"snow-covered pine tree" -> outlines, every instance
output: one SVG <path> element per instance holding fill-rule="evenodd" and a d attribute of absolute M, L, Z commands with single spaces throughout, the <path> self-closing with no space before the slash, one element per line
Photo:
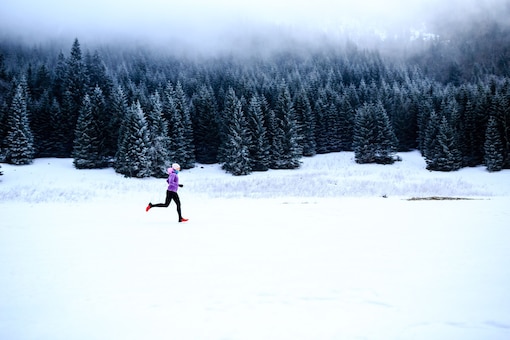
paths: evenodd
<path fill-rule="evenodd" d="M 250 153 L 249 151 L 250 139 L 247 129 L 247 125 L 242 106 L 241 101 L 238 99 L 231 104 L 235 105 L 227 110 L 232 113 L 223 151 L 224 153 L 224 160 L 222 166 L 224 170 L 236 176 L 249 174 L 252 170 L 251 165 Z"/>
<path fill-rule="evenodd" d="M 127 177 L 138 177 L 136 178 L 150 177 L 152 173 L 151 168 L 150 145 L 150 139 L 148 127 L 139 101 L 132 104 L 128 110 L 121 129 L 121 134 L 119 138 L 119 148 L 116 157 L 115 170 L 119 173 L 123 174 Z"/>
<path fill-rule="evenodd" d="M 343 150 L 342 132 L 341 117 L 339 108 L 341 100 L 339 93 L 328 83 L 325 88 L 326 101 L 325 114 L 325 123 L 327 127 L 328 152 L 338 152 Z"/>
<path fill-rule="evenodd" d="M 427 139 L 431 138 L 435 138 L 434 147 L 427 151 L 426 161 L 428 170 L 443 171 L 454 171 L 460 169 L 462 166 L 462 156 L 457 146 L 455 133 L 445 116 L 442 116 L 437 130 L 437 134 L 435 137 L 427 136 Z"/>
<path fill-rule="evenodd" d="M 458 138 L 459 142 L 459 149 L 463 156 L 463 165 L 468 165 L 466 166 L 475 165 L 473 162 L 480 148 L 473 145 L 474 139 L 476 132 L 480 127 L 476 126 L 475 117 L 472 110 L 473 106 L 470 94 L 471 91 L 466 84 L 462 84 L 458 89 L 456 94 L 458 105 L 458 115 L 457 119 L 459 119 L 458 127 L 459 134 Z M 482 141 L 482 152 L 484 138 Z"/>
<path fill-rule="evenodd" d="M 439 147 L 437 137 L 439 133 L 439 129 L 441 118 L 435 111 L 432 111 L 429 116 L 428 122 L 424 131 L 422 135 L 422 142 L 421 151 L 426 161 L 428 160 L 432 162 Z"/>
<path fill-rule="evenodd" d="M 60 105 L 55 97 L 53 100 L 50 109 L 50 125 L 53 133 L 49 136 L 48 145 L 48 152 L 51 152 L 52 156 L 56 157 L 65 155 L 65 136 L 63 130 Z"/>
<path fill-rule="evenodd" d="M 376 136 L 375 123 L 371 116 L 371 112 L 366 103 L 365 105 L 357 110 L 355 118 L 355 123 L 353 139 L 353 146 L 356 162 L 362 164 L 375 162 L 375 144 L 377 143 Z"/>
<path fill-rule="evenodd" d="M 300 167 L 300 159 L 302 155 L 302 149 L 299 143 L 299 139 L 298 130 L 293 103 L 286 83 L 282 83 L 280 87 L 276 105 L 275 112 L 277 123 L 282 132 L 280 141 L 282 149 L 279 160 L 277 161 L 276 168 L 281 169 L 294 169 Z"/>
<path fill-rule="evenodd" d="M 108 156 L 113 156 L 110 149 L 106 147 L 107 141 L 107 137 L 108 129 L 110 118 L 109 110 L 107 108 L 106 100 L 102 90 L 99 86 L 95 86 L 90 95 L 90 98 L 92 106 L 92 112 L 93 116 L 97 123 L 97 136 L 99 143 L 99 157 L 101 158 L 100 162 L 99 167 L 103 167 L 107 166 L 107 160 Z"/>
<path fill-rule="evenodd" d="M 435 125 L 431 127 L 433 128 L 437 129 L 439 127 L 439 123 L 436 111 L 435 112 L 432 96 L 430 93 L 433 89 L 422 88 L 426 86 L 426 83 L 421 84 L 422 87 L 417 88 L 413 97 L 413 101 L 417 108 L 417 119 L 418 133 L 417 131 L 418 139 L 418 146 L 423 156 L 426 157 L 428 142 L 430 145 L 430 140 L 427 139 L 427 136 L 433 136 L 433 134 L 426 132 L 431 128 L 430 123 L 435 119 Z M 435 115 L 434 119 L 431 117 Z M 437 130 L 435 132 L 437 135 Z"/>
<path fill-rule="evenodd" d="M 190 112 L 185 94 L 179 81 L 174 90 L 170 82 L 166 87 L 164 95 L 164 111 L 168 121 L 170 142 L 170 156 L 173 162 L 179 163 L 183 169 L 189 169 L 195 167 L 195 160 L 193 140 L 193 132 Z"/>
<path fill-rule="evenodd" d="M 338 133 L 339 147 L 341 151 L 352 151 L 353 135 L 354 123 L 355 111 L 349 101 L 347 96 L 341 96 L 339 100 L 337 108 L 338 108 Z"/>
<path fill-rule="evenodd" d="M 160 178 L 163 178 L 167 176 L 167 169 L 171 161 L 170 158 L 170 140 L 168 136 L 168 124 L 166 120 L 163 116 L 163 106 L 158 92 L 157 91 L 149 98 L 151 107 L 147 114 L 147 121 L 150 133 L 150 137 L 151 145 L 150 150 L 151 162 L 152 176 Z"/>
<path fill-rule="evenodd" d="M 355 156 L 356 163 L 369 163 L 390 164 L 395 161 L 395 154 L 397 142 L 388 117 L 384 108 L 380 102 L 376 104 L 372 103 L 367 103 L 362 107 L 358 109 L 356 114 L 353 141 L 353 145 Z"/>
<path fill-rule="evenodd" d="M 63 153 L 55 156 L 60 157 L 67 157 L 71 156 L 72 152 L 73 145 L 74 139 L 74 131 L 76 127 L 77 119 L 80 108 L 80 106 L 76 105 L 74 102 L 72 94 L 69 90 L 65 90 L 63 94 L 63 98 L 60 107 L 60 121 L 58 134 L 62 136 L 62 140 L 61 142 Z M 73 137 L 71 140 L 71 131 Z"/>
<path fill-rule="evenodd" d="M 294 106 L 296 114 L 296 118 L 298 123 L 298 134 L 301 138 L 300 143 L 302 149 L 303 155 L 308 157 L 316 155 L 315 128 L 315 119 L 313 115 L 307 93 L 305 88 L 301 88 L 296 97 L 294 101 Z"/>
<path fill-rule="evenodd" d="M 329 127 L 327 117 L 328 109 L 328 105 L 326 95 L 324 89 L 319 89 L 318 97 L 315 102 L 314 112 L 315 124 L 315 138 L 316 150 L 318 154 L 324 154 L 330 152 L 329 143 Z"/>
<path fill-rule="evenodd" d="M 504 161 L 503 168 L 510 168 L 510 80 L 507 79 L 497 91 L 492 100 L 492 104 L 490 108 L 491 114 L 497 119 L 502 143 L 503 147 L 503 157 Z"/>
<path fill-rule="evenodd" d="M 447 142 L 447 143 L 451 145 L 451 158 L 447 167 L 448 168 L 454 167 L 450 170 L 446 170 L 449 171 L 456 170 L 462 167 L 463 159 L 461 151 L 465 149 L 464 145 L 465 141 L 461 134 L 464 128 L 465 121 L 462 119 L 459 102 L 457 100 L 455 96 L 458 95 L 452 88 L 446 88 L 445 95 L 441 103 L 441 111 L 442 115 L 446 120 L 447 124 L 442 127 L 443 131 L 448 135 L 447 139 L 452 140 Z M 457 162 L 457 157 L 460 157 L 460 164 L 458 168 L 452 164 Z"/>
<path fill-rule="evenodd" d="M 229 151 L 228 140 L 230 125 L 232 125 L 234 120 L 236 104 L 239 101 L 233 88 L 229 87 L 225 95 L 223 109 L 218 119 L 219 123 L 219 131 L 220 143 L 218 151 L 218 162 L 223 163 L 227 160 Z"/>
<path fill-rule="evenodd" d="M 212 88 L 210 86 L 202 85 L 192 99 L 192 109 L 191 107 L 192 117 L 196 161 L 200 163 L 209 164 L 216 163 L 218 160 L 218 150 L 220 142 L 218 123 L 218 109 Z"/>
<path fill-rule="evenodd" d="M 110 111 L 110 118 L 109 123 L 107 128 L 106 139 L 106 144 L 105 146 L 109 153 L 109 154 L 114 155 L 116 154 L 119 146 L 119 137 L 121 133 L 122 123 L 127 113 L 128 109 L 128 103 L 126 95 L 123 87 L 119 85 L 112 90 L 112 92 L 110 95 L 109 105 Z"/>
<path fill-rule="evenodd" d="M 74 132 L 83 99 L 88 89 L 88 80 L 85 67 L 82 56 L 81 49 L 78 39 L 75 39 L 73 43 L 69 57 L 66 62 L 66 73 L 64 81 L 64 86 L 65 90 L 61 107 L 62 118 L 63 122 L 63 132 L 65 137 L 66 157 L 72 154 L 74 139 Z"/>
<path fill-rule="evenodd" d="M 85 95 L 78 119 L 75 131 L 75 136 L 73 154 L 73 164 L 78 169 L 87 169 L 100 168 L 105 166 L 104 158 L 101 153 L 102 143 L 101 143 L 99 123 L 95 114 L 94 113 L 93 103 L 92 103 L 89 95 Z"/>
<path fill-rule="evenodd" d="M 266 171 L 269 169 L 270 161 L 270 147 L 264 123 L 264 117 L 259 100 L 257 96 L 253 96 L 250 101 L 248 109 L 247 119 L 250 142 L 249 150 L 250 152 L 251 166 L 253 171 Z"/>
<path fill-rule="evenodd" d="M 75 131 L 75 135 L 73 151 L 74 164 L 76 168 L 81 169 L 103 168 L 108 166 L 107 155 L 105 148 L 105 135 L 108 119 L 106 112 L 106 105 L 102 90 L 97 85 L 90 96 L 87 94 L 85 95 L 78 119 Z"/>
<path fill-rule="evenodd" d="M 388 107 L 387 111 L 389 115 L 391 112 L 390 120 L 392 123 L 393 128 L 398 141 L 398 151 L 408 151 L 416 148 L 417 137 L 416 133 L 417 129 L 417 112 L 412 105 L 412 97 L 409 90 L 405 84 L 402 85 L 395 82 L 392 87 L 388 91 Z"/>
<path fill-rule="evenodd" d="M 106 66 L 101 56 L 97 50 L 92 54 L 87 52 L 84 59 L 84 63 L 90 87 L 99 87 L 102 91 L 105 97 L 110 97 L 110 92 L 113 88 L 113 83 L 110 77 Z"/>
<path fill-rule="evenodd" d="M 497 120 L 494 116 L 490 116 L 486 132 L 486 136 L 484 146 L 484 159 L 486 167 L 489 172 L 494 172 L 502 170 L 504 164 L 503 147 L 500 131 Z"/>
<path fill-rule="evenodd" d="M 376 156 L 376 163 L 383 164 L 391 164 L 395 162 L 395 153 L 397 149 L 398 141 L 396 137 L 391 123 L 386 111 L 380 102 L 375 105 L 376 113 L 375 111 L 376 116 L 375 117 L 378 135 L 377 136 L 379 141 Z"/>
<path fill-rule="evenodd" d="M 33 142 L 33 136 L 29 124 L 26 97 L 26 92 L 20 83 L 16 88 L 7 119 L 7 134 L 4 143 L 6 150 L 6 161 L 11 164 L 20 165 L 31 164 L 34 158 L 35 150 Z"/>
<path fill-rule="evenodd" d="M 59 104 L 63 103 L 62 102 L 65 90 L 65 86 L 67 70 L 67 64 L 66 59 L 62 51 L 60 51 L 57 57 L 57 61 L 53 75 L 52 97 L 56 99 Z"/>
<path fill-rule="evenodd" d="M 283 132 L 276 117 L 274 110 L 270 108 L 265 96 L 261 95 L 259 99 L 264 118 L 266 130 L 266 134 L 269 146 L 269 168 L 277 169 L 279 162 L 284 151 L 283 146 L 282 140 Z"/>
<path fill-rule="evenodd" d="M 486 134 L 486 129 L 489 117 L 488 117 L 486 108 L 490 97 L 482 88 L 473 85 L 468 91 L 462 119 L 464 127 L 463 132 L 464 147 L 463 154 L 465 166 L 475 166 L 484 163 L 484 145 Z"/>
<path fill-rule="evenodd" d="M 52 126 L 51 113 L 51 102 L 48 89 L 44 89 L 40 95 L 38 100 L 36 100 L 33 106 L 34 111 L 30 120 L 31 129 L 34 137 L 34 144 L 36 151 L 36 157 L 50 157 L 54 156 L 51 150 L 51 136 L 54 131 Z"/>
<path fill-rule="evenodd" d="M 193 128 L 189 106 L 189 100 L 184 91 L 180 82 L 178 81 L 175 88 L 175 94 L 177 109 L 180 114 L 181 119 L 183 124 L 184 131 L 182 144 L 185 152 L 184 159 L 180 160 L 180 164 L 183 169 L 189 169 L 194 167 L 196 161 L 195 154 L 195 150 L 193 142 Z"/>

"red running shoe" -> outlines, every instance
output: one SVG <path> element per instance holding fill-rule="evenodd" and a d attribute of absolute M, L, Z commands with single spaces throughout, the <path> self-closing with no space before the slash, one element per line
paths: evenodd
<path fill-rule="evenodd" d="M 182 218 L 178 221 L 181 222 L 186 222 L 189 220 L 185 218 Z"/>
<path fill-rule="evenodd" d="M 152 205 L 150 202 L 146 208 L 146 212 L 147 212 L 151 209 Z"/>

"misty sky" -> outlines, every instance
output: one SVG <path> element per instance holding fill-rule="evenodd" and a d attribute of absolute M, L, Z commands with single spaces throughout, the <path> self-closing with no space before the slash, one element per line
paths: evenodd
<path fill-rule="evenodd" d="M 183 40 L 205 41 L 219 39 L 227 32 L 241 32 L 260 25 L 283 27 L 302 30 L 334 33 L 346 25 L 371 25 L 388 26 L 396 24 L 414 25 L 418 27 L 438 9 L 444 11 L 450 5 L 461 5 L 451 13 L 459 13 L 459 8 L 465 11 L 469 3 L 475 4 L 474 12 L 481 6 L 489 7 L 505 0 L 340 0 L 180 0 L 30 0 L 0 0 L 0 29 L 3 34 L 21 38 L 64 37 L 75 37 L 98 40 L 113 36 L 131 37 L 135 39 L 143 39 L 147 38 L 160 39 L 179 37 Z"/>

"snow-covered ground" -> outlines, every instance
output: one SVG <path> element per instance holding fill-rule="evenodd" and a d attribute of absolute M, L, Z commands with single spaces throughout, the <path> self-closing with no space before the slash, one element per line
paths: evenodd
<path fill-rule="evenodd" d="M 111 170 L 73 170 L 71 159 L 39 159 L 29 166 L 1 165 L 5 176 L 0 177 L 0 340 L 62 339 L 185 339 L 457 339 L 510 340 L 510 170 L 489 174 L 484 167 L 468 168 L 452 173 L 428 172 L 418 152 L 400 153 L 403 161 L 392 165 L 355 165 L 352 152 L 307 157 L 299 170 L 263 172 L 237 178 L 221 171 L 218 165 L 203 165 L 180 173 L 182 210 L 189 223 L 178 223 L 174 203 L 167 209 L 144 210 L 148 202 L 163 202 L 166 188 L 165 179 L 127 179 Z M 407 200 L 434 196 L 464 198 L 468 200 Z"/>

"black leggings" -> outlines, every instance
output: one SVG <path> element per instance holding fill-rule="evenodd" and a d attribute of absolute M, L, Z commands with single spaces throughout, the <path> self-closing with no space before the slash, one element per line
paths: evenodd
<path fill-rule="evenodd" d="M 173 199 L 175 202 L 177 206 L 177 211 L 180 219 L 182 218 L 181 211 L 181 205 L 179 197 L 177 193 L 177 192 L 167 190 L 166 195 L 165 203 L 152 204 L 152 207 L 168 207 Z"/>

